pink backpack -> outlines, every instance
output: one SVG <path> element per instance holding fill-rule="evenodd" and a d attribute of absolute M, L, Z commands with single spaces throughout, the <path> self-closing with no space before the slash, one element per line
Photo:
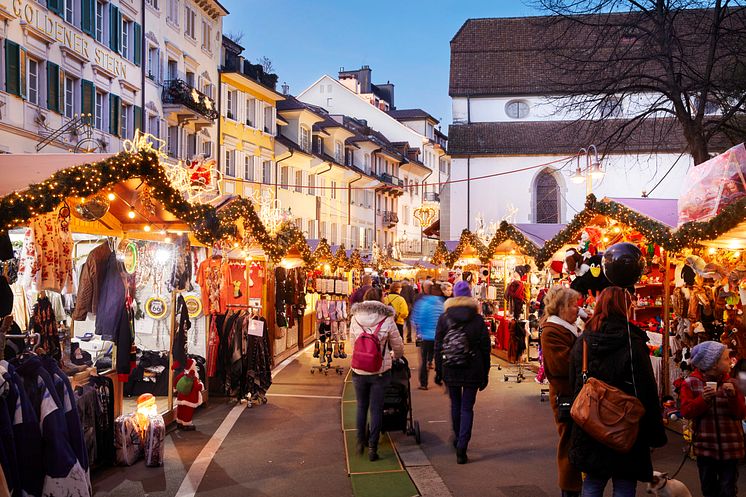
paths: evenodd
<path fill-rule="evenodd" d="M 383 363 L 383 356 L 381 350 L 378 334 L 386 318 L 379 322 L 374 332 L 368 332 L 361 325 L 362 332 L 355 341 L 352 356 L 352 368 L 367 372 L 374 373 L 380 371 Z"/>

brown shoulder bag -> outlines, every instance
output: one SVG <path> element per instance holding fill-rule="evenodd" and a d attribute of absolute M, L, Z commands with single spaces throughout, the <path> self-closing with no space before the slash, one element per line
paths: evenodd
<path fill-rule="evenodd" d="M 636 397 L 627 394 L 621 390 L 593 377 L 588 377 L 588 348 L 587 341 L 583 338 L 583 387 L 574 401 L 571 410 L 571 415 L 575 423 L 590 436 L 599 442 L 619 453 L 626 453 L 631 450 L 637 438 L 641 419 L 645 412 L 643 405 Z M 634 367 L 632 367 L 632 377 L 634 388 L 637 393 L 634 377 Z M 630 357 L 631 355 L 631 340 L 630 342 Z"/>

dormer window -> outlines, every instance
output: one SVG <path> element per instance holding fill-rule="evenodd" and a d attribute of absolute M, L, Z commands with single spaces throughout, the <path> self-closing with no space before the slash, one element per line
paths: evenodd
<path fill-rule="evenodd" d="M 344 148 L 341 142 L 337 141 L 335 143 L 335 158 L 339 163 L 343 163 L 344 159 Z"/>
<path fill-rule="evenodd" d="M 305 151 L 310 151 L 311 143 L 311 131 L 308 127 L 301 125 L 300 128 L 300 144 L 301 148 Z"/>
<path fill-rule="evenodd" d="M 506 113 L 510 118 L 515 119 L 521 119 L 525 118 L 529 115 L 529 111 L 530 107 L 528 102 L 524 100 L 511 100 L 506 104 L 505 109 Z"/>

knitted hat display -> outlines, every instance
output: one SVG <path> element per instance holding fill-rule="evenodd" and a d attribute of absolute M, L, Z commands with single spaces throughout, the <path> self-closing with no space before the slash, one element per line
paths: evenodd
<path fill-rule="evenodd" d="M 471 297 L 472 295 L 471 288 L 468 282 L 464 281 L 459 281 L 454 285 L 453 290 L 453 295 L 457 297 Z"/>
<path fill-rule="evenodd" d="M 714 341 L 706 341 L 697 345 L 692 349 L 690 362 L 692 366 L 704 372 L 713 368 L 717 363 L 726 347 L 722 343 Z"/>

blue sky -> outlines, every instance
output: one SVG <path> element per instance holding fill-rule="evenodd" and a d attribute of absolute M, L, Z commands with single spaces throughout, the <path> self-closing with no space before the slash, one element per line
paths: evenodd
<path fill-rule="evenodd" d="M 291 94 L 297 94 L 325 73 L 336 77 L 340 67 L 350 70 L 367 64 L 372 68 L 373 83 L 395 82 L 395 104 L 397 108 L 422 108 L 440 120 L 444 132 L 452 119 L 448 88 L 450 49 L 449 42 L 466 19 L 484 17 L 508 17 L 540 14 L 537 10 L 526 6 L 519 0 L 470 0 L 456 1 L 434 0 L 381 0 L 374 2 L 359 2 L 347 0 L 220 0 L 231 13 L 224 21 L 224 33 L 244 33 L 241 45 L 246 48 L 244 55 L 253 62 L 261 56 L 270 57 L 279 76 L 278 90 L 283 81 L 289 83 Z"/>

